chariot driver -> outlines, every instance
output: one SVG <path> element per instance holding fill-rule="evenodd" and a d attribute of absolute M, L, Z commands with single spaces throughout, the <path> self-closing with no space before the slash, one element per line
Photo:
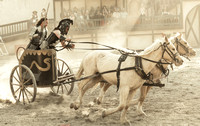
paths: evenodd
<path fill-rule="evenodd" d="M 30 49 L 39 50 L 40 48 L 41 43 L 46 39 L 48 30 L 47 28 L 48 22 L 47 18 L 41 18 L 38 22 L 35 27 L 34 26 L 29 34 L 30 43 L 28 44 L 27 49 Z"/>
<path fill-rule="evenodd" d="M 73 25 L 73 20 L 69 19 L 64 19 L 60 21 L 57 27 L 55 27 L 53 31 L 51 33 L 47 38 L 45 42 L 44 40 L 42 44 L 40 47 L 42 49 L 51 49 L 55 48 L 55 45 L 59 43 L 60 41 L 62 46 L 64 48 L 70 49 L 73 49 L 75 45 L 70 43 L 71 39 L 68 39 L 64 36 L 67 35 L 71 24 Z M 68 43 L 66 44 L 65 42 L 67 41 Z"/>

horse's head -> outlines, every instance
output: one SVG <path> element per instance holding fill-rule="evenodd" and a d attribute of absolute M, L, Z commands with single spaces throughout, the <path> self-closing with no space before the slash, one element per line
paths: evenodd
<path fill-rule="evenodd" d="M 175 40 L 174 44 L 176 48 L 176 49 L 179 53 L 180 55 L 184 56 L 191 57 L 196 55 L 196 51 L 190 46 L 188 42 L 184 39 L 182 34 L 178 33 L 177 34 L 174 38 Z"/>
<path fill-rule="evenodd" d="M 182 65 L 183 61 L 176 49 L 174 45 L 173 46 L 172 42 L 167 39 L 167 37 L 165 37 L 165 41 L 162 45 L 163 49 L 162 58 L 166 60 L 168 62 L 173 63 L 177 66 L 178 66 Z"/>

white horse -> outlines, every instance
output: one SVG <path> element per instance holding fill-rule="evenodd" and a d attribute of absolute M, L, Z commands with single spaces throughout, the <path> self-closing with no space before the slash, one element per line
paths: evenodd
<path fill-rule="evenodd" d="M 195 50 L 190 46 L 188 42 L 184 39 L 182 34 L 178 33 L 174 36 L 169 38 L 169 40 L 173 43 L 180 55 L 190 57 L 195 56 L 196 54 Z M 150 90 L 152 86 L 142 86 L 140 89 L 140 96 L 139 98 L 134 100 L 133 103 L 133 104 L 137 104 L 138 103 L 137 111 L 142 114 L 147 115 L 143 112 L 142 107 L 143 103 L 149 90 Z M 94 99 L 95 102 L 99 104 L 102 103 L 105 93 L 107 90 L 111 85 L 112 84 L 106 83 L 101 82 L 100 85 L 101 90 L 98 97 Z M 151 73 L 152 73 L 154 78 L 153 82 L 156 83 L 160 83 L 160 79 L 162 76 L 164 71 L 163 71 L 159 68 L 156 65 L 156 67 L 152 69 Z M 163 66 L 163 70 L 166 70 L 168 66 L 169 65 L 161 65 Z M 146 83 L 152 83 L 147 81 Z"/>
<path fill-rule="evenodd" d="M 176 48 L 180 55 L 190 57 L 192 57 L 196 55 L 196 52 L 183 37 L 182 34 L 176 34 L 175 36 L 171 37 L 170 38 L 170 39 Z M 140 96 L 139 98 L 134 100 L 133 103 L 133 104 L 137 104 L 138 102 L 137 111 L 140 113 L 145 115 L 146 117 L 146 115 L 142 109 L 142 106 L 145 99 L 149 90 L 153 87 L 151 86 L 142 86 L 140 90 Z M 156 79 L 154 79 L 154 83 L 159 83 L 163 73 L 158 67 L 156 67 L 150 72 L 154 75 L 152 76 Z M 163 65 L 164 70 L 166 70 L 168 67 L 168 65 Z"/>
<path fill-rule="evenodd" d="M 127 71 L 121 71 L 120 82 L 119 90 L 120 96 L 119 100 L 120 100 L 118 107 L 105 110 L 102 112 L 102 116 L 104 117 L 108 115 L 112 114 L 118 111 L 122 111 L 120 119 L 122 123 L 129 122 L 126 118 L 126 114 L 127 110 L 129 107 L 132 99 L 137 89 L 142 86 L 145 81 L 134 71 L 136 70 L 129 70 Z M 78 72 L 77 75 L 78 79 L 82 74 L 84 70 L 84 76 L 88 76 L 94 74 L 116 69 L 118 65 L 118 58 L 119 60 L 120 55 L 107 52 L 94 51 L 85 56 L 82 61 Z M 180 56 L 177 52 L 173 44 L 165 37 L 161 42 L 158 41 L 153 43 L 152 45 L 139 54 L 139 56 L 143 58 L 147 58 L 157 62 L 163 59 L 168 62 L 173 63 L 178 66 L 182 65 L 183 61 Z M 112 73 L 102 74 L 93 78 L 89 78 L 80 82 L 78 86 L 79 88 L 79 95 L 75 102 L 70 104 L 70 108 L 78 109 L 82 103 L 82 98 L 84 94 L 89 88 L 93 87 L 96 83 L 101 81 L 104 80 L 108 82 L 110 84 L 117 85 L 117 80 L 116 73 L 114 72 Z M 148 73 L 155 67 L 156 63 L 145 60 L 142 60 L 143 65 L 143 69 L 145 73 Z M 135 57 L 134 57 L 129 56 L 123 63 L 122 62 L 121 69 L 135 66 Z"/>

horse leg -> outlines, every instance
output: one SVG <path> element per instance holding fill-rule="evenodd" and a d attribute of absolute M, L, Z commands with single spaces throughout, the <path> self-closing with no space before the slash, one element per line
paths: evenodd
<path fill-rule="evenodd" d="M 101 77 L 97 77 L 93 78 L 87 81 L 87 84 L 86 82 L 83 86 L 82 84 L 82 88 L 83 89 L 79 90 L 79 95 L 75 103 L 71 105 L 73 106 L 70 106 L 70 108 L 74 108 L 76 110 L 79 108 L 82 103 L 82 98 L 85 93 L 88 89 L 93 87 L 95 84 L 101 80 Z"/>
<path fill-rule="evenodd" d="M 144 101 L 146 97 L 148 92 L 152 87 L 153 86 L 145 86 L 141 87 L 141 92 L 140 97 L 138 102 L 137 111 L 141 114 L 145 114 L 143 115 L 147 116 L 143 110 L 142 108 L 143 104 Z"/>
<path fill-rule="evenodd" d="M 126 106 L 124 108 L 121 113 L 121 115 L 120 119 L 121 123 L 127 123 L 127 121 L 130 125 L 130 121 L 127 120 L 126 115 L 128 109 L 131 103 L 131 101 L 136 92 L 136 89 L 132 90 L 130 90 L 129 93 L 127 100 Z"/>
<path fill-rule="evenodd" d="M 75 110 L 79 108 L 82 103 L 83 92 L 82 92 L 84 85 L 85 85 L 92 79 L 85 79 L 87 80 L 82 80 L 78 85 L 78 90 L 79 94 L 77 98 L 74 103 L 72 103 L 70 104 L 70 108 L 74 108 Z"/>
<path fill-rule="evenodd" d="M 100 91 L 99 96 L 94 99 L 94 102 L 98 104 L 101 104 L 97 102 L 99 102 L 99 97 L 103 94 L 101 94 L 105 84 L 105 82 L 100 82 Z"/>
<path fill-rule="evenodd" d="M 143 115 L 147 116 L 143 110 L 142 107 L 145 97 L 146 98 L 148 86 L 142 86 L 140 90 L 140 97 L 138 101 L 137 111 L 141 114 L 145 114 Z"/>
<path fill-rule="evenodd" d="M 147 94 L 152 87 L 153 86 L 147 86 L 146 94 L 147 96 Z"/>
<path fill-rule="evenodd" d="M 147 93 L 146 90 L 147 86 L 142 86 L 140 89 L 140 97 L 136 99 L 133 99 L 131 103 L 131 104 L 135 105 L 139 103 L 141 100 L 142 102 L 143 96 Z"/>
<path fill-rule="evenodd" d="M 120 102 L 118 106 L 119 107 L 113 108 L 111 108 L 103 111 L 102 113 L 102 117 L 104 117 L 114 113 L 118 111 L 119 111 L 123 110 L 126 105 L 127 98 L 129 93 L 129 87 L 127 86 L 122 87 L 121 85 L 120 90 Z"/>
<path fill-rule="evenodd" d="M 111 85 L 111 84 L 103 82 L 100 82 L 100 87 L 101 89 L 98 97 L 94 99 L 94 103 L 95 101 L 97 104 L 101 104 L 105 95 L 105 93 L 107 90 Z"/>
<path fill-rule="evenodd" d="M 145 115 L 146 116 L 147 116 L 143 110 L 142 108 L 143 104 L 144 101 L 147 95 L 147 94 L 152 87 L 153 86 L 142 86 L 141 88 L 141 92 L 140 97 L 138 101 L 138 105 L 137 110 L 138 112 Z M 161 83 L 161 82 L 159 79 L 154 82 L 156 83 Z"/>
<path fill-rule="evenodd" d="M 96 83 L 97 83 L 103 79 L 99 76 L 100 77 L 96 77 L 92 79 L 85 85 L 84 86 L 82 89 L 82 92 L 83 94 L 89 89 L 96 85 Z"/>

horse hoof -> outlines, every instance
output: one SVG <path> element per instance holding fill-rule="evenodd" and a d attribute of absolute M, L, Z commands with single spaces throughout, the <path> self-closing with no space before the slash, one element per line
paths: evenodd
<path fill-rule="evenodd" d="M 147 115 L 144 111 L 142 114 L 147 117 Z"/>
<path fill-rule="evenodd" d="M 122 126 L 123 125 L 126 125 L 131 126 L 131 122 L 127 120 L 123 121 L 121 121 Z"/>
<path fill-rule="evenodd" d="M 102 113 L 102 118 L 106 117 L 106 114 L 105 109 Z"/>
<path fill-rule="evenodd" d="M 70 109 L 74 108 L 74 104 L 72 102 L 70 105 Z"/>
<path fill-rule="evenodd" d="M 77 107 L 75 104 L 74 106 L 75 111 L 76 110 L 80 107 Z"/>
<path fill-rule="evenodd" d="M 141 115 L 147 116 L 145 112 L 142 110 L 137 110 L 138 114 Z"/>
<path fill-rule="evenodd" d="M 97 98 L 96 97 L 93 101 L 95 104 L 97 102 Z"/>
<path fill-rule="evenodd" d="M 98 99 L 96 102 L 99 106 L 101 103 Z"/>
<path fill-rule="evenodd" d="M 76 111 L 79 107 L 77 104 L 74 104 L 74 108 Z"/>

